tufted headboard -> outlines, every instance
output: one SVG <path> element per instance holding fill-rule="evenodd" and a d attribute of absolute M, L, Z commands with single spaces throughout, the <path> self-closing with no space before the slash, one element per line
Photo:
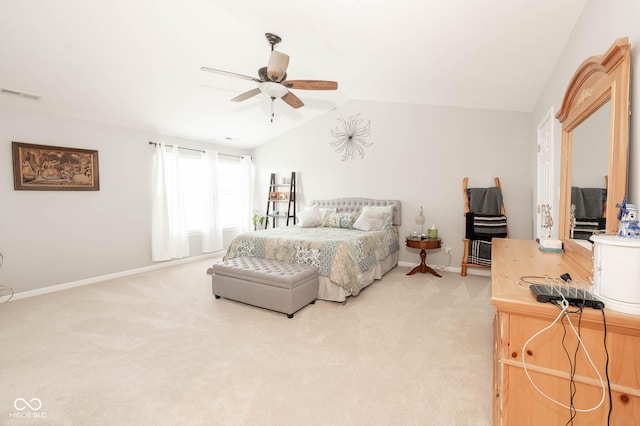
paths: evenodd
<path fill-rule="evenodd" d="M 402 223 L 402 219 L 401 202 L 398 200 L 380 200 L 365 198 L 336 198 L 338 199 L 324 200 L 315 200 L 310 203 L 315 204 L 322 208 L 335 208 L 337 212 L 360 212 L 364 206 L 384 206 L 393 205 L 393 225 L 400 226 Z"/>

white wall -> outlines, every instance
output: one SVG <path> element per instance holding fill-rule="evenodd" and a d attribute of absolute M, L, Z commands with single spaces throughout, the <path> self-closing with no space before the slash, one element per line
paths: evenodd
<path fill-rule="evenodd" d="M 535 131 L 530 130 L 531 114 L 525 113 L 421 105 L 353 101 L 254 150 L 257 181 L 257 196 L 255 205 L 264 210 L 270 172 L 288 176 L 291 171 L 298 171 L 299 209 L 312 200 L 351 196 L 402 200 L 403 213 L 402 237 L 417 229 L 415 217 L 423 205 L 427 225 L 435 224 L 445 245 L 453 248 L 452 266 L 459 267 L 462 255 L 464 231 L 462 180 L 467 175 L 470 179 L 470 186 L 484 187 L 493 185 L 493 177 L 498 176 L 502 183 L 511 236 L 523 239 L 531 239 L 532 159 L 535 155 Z M 345 160 L 328 144 L 332 139 L 330 131 L 339 125 L 337 118 L 347 118 L 358 113 L 371 124 L 371 135 L 366 139 L 374 144 L 365 150 L 364 159 Z M 417 252 L 401 247 L 400 262 L 417 262 Z M 447 258 L 443 250 L 429 254 L 428 263 L 446 264 Z"/>
<path fill-rule="evenodd" d="M 138 268 L 151 265 L 150 244 L 151 181 L 153 148 L 147 142 L 163 140 L 168 143 L 200 149 L 207 148 L 233 154 L 247 153 L 202 142 L 192 141 L 141 131 L 0 107 L 0 251 L 4 256 L 4 264 L 0 271 L 0 284 L 11 286 L 15 292 L 22 292 Z M 100 191 L 14 191 L 13 182 L 11 141 L 99 150 Z M 191 240 L 192 255 L 200 254 L 199 236 Z"/>
<path fill-rule="evenodd" d="M 640 134 L 637 130 L 640 123 L 640 85 L 636 84 L 640 77 L 640 4 L 638 0 L 590 0 L 585 7 L 559 60 L 551 76 L 534 109 L 532 127 L 537 125 L 552 105 L 555 112 L 559 111 L 565 91 L 574 72 L 585 59 L 591 56 L 603 54 L 617 38 L 628 36 L 632 47 L 631 56 L 631 97 L 630 150 L 628 196 L 630 202 L 640 203 Z M 560 123 L 555 119 L 554 136 L 556 143 L 555 159 L 560 159 L 561 131 Z M 558 165 L 555 172 L 555 201 L 559 203 L 559 184 L 560 174 Z M 557 224 L 557 208 L 554 213 Z M 532 179 L 535 187 L 535 175 Z"/>

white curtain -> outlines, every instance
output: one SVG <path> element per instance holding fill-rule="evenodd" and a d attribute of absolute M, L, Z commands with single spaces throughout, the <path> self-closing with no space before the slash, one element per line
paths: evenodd
<path fill-rule="evenodd" d="M 253 212 L 254 180 L 253 166 L 251 157 L 247 156 L 243 156 L 240 162 L 242 169 L 243 182 L 241 187 L 246 189 L 242 199 L 242 207 L 243 217 L 241 222 L 240 231 L 243 232 L 253 231 L 252 216 Z"/>
<path fill-rule="evenodd" d="M 209 253 L 218 251 L 223 249 L 223 238 L 219 218 L 218 183 L 218 152 L 206 150 L 202 155 L 201 160 L 205 163 L 206 177 L 205 182 L 207 198 L 205 205 L 205 213 L 204 228 L 202 231 L 202 253 Z"/>
<path fill-rule="evenodd" d="M 155 147 L 152 204 L 152 261 L 162 261 L 189 256 L 189 243 L 184 204 L 184 197 L 180 183 L 178 146 L 174 145 L 169 152 L 164 143 L 158 143 Z"/>

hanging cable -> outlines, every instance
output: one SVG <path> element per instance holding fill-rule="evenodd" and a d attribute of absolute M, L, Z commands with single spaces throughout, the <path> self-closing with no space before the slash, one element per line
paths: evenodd
<path fill-rule="evenodd" d="M 561 318 L 566 317 L 567 320 L 573 332 L 576 336 L 578 340 L 578 343 L 582 348 L 589 363 L 596 374 L 601 385 L 602 395 L 601 399 L 598 404 L 590 408 L 582 409 L 573 407 L 574 411 L 583 413 L 595 411 L 604 403 L 606 393 L 605 390 L 605 385 L 603 380 L 580 336 L 574 327 L 568 312 L 569 304 L 563 295 L 563 300 L 557 302 L 561 308 L 561 310 L 557 317 L 548 325 L 531 336 L 523 345 L 522 353 L 526 354 L 526 347 L 537 337 L 554 326 Z M 546 394 L 536 385 L 531 376 L 527 367 L 525 355 L 522 355 L 522 363 L 524 371 L 528 379 L 536 391 L 550 401 L 566 409 L 571 410 L 571 407 L 556 400 Z"/>
<path fill-rule="evenodd" d="M 605 313 L 604 309 L 602 309 L 603 328 L 604 332 L 604 350 L 606 355 L 605 370 L 605 377 L 606 375 L 608 393 L 609 407 L 607 418 L 607 425 L 610 425 L 611 416 L 613 407 L 612 403 L 612 399 L 610 383 L 609 370 L 609 353 L 607 347 L 607 327 Z"/>

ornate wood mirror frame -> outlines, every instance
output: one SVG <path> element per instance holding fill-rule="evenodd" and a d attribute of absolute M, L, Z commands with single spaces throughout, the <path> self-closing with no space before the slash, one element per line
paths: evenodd
<path fill-rule="evenodd" d="M 577 262 L 589 273 L 593 271 L 592 251 L 570 238 L 570 208 L 571 204 L 573 131 L 604 104 L 610 101 L 609 151 L 606 208 L 606 233 L 617 233 L 618 224 L 616 203 L 620 203 L 626 195 L 628 158 L 629 122 L 630 45 L 627 37 L 616 40 L 605 54 L 588 58 L 582 63 L 573 76 L 565 94 L 561 108 L 556 116 L 562 125 L 561 169 L 558 237 L 563 241 L 566 254 Z"/>

